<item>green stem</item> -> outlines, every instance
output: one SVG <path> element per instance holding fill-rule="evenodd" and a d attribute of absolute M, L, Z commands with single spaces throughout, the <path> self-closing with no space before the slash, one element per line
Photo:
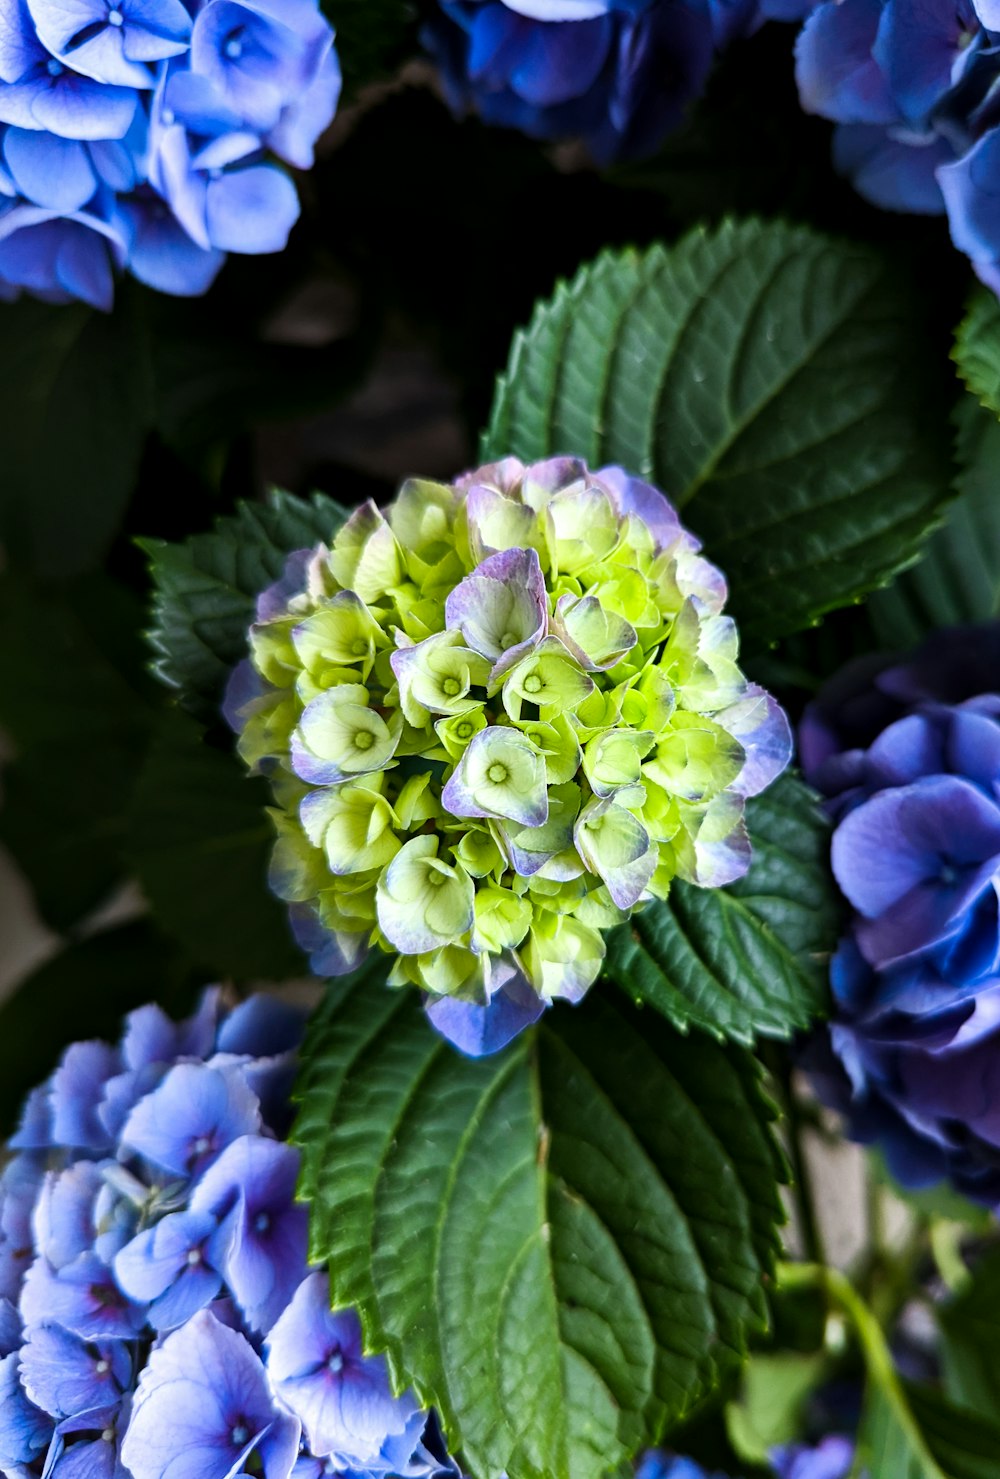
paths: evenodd
<path fill-rule="evenodd" d="M 858 1338 L 869 1379 L 878 1387 L 915 1455 L 922 1463 L 928 1479 L 945 1479 L 928 1448 L 922 1433 L 911 1411 L 894 1365 L 890 1349 L 876 1317 L 849 1280 L 839 1270 L 815 1264 L 796 1264 L 782 1263 L 777 1270 L 779 1285 L 792 1288 L 818 1288 L 825 1292 L 829 1302 L 838 1306 L 851 1322 Z"/>

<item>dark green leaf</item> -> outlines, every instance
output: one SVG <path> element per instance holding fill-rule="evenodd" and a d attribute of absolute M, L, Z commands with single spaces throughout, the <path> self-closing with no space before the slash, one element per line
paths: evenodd
<path fill-rule="evenodd" d="M 39 912 L 55 930 L 66 933 L 103 900 L 124 872 L 125 818 L 150 719 L 142 691 L 141 646 L 127 650 L 141 616 L 141 607 L 129 594 L 105 579 L 94 577 L 42 592 L 9 578 L 0 583 L 0 721 L 16 746 L 15 758 L 4 768 L 0 838 L 11 850 L 31 886 Z"/>
<path fill-rule="evenodd" d="M 954 1402 L 990 1420 L 1000 1420 L 1000 1340 L 997 1335 L 1000 1316 L 1000 1250 L 994 1249 L 981 1260 L 968 1287 L 948 1303 L 939 1308 L 938 1316 L 941 1333 L 941 1353 L 945 1391 Z"/>
<path fill-rule="evenodd" d="M 767 1125 L 773 1110 L 762 1096 L 753 1059 L 704 1038 L 683 1040 L 652 1013 L 638 1014 L 617 995 L 595 991 L 580 1008 L 559 1007 L 502 1053 L 480 1061 L 462 1058 L 429 1028 L 415 993 L 392 993 L 365 977 L 335 987 L 311 1030 L 297 1093 L 301 1109 L 294 1137 L 303 1148 L 302 1196 L 311 1204 L 312 1257 L 329 1262 L 334 1303 L 358 1305 L 372 1349 L 387 1349 L 396 1378 L 440 1408 L 453 1444 L 479 1479 L 599 1479 L 684 1413 L 745 1350 L 747 1333 L 766 1324 L 762 1277 L 773 1261 L 782 1163 Z"/>
<path fill-rule="evenodd" d="M 97 934 L 68 947 L 29 976 L 0 1007 L 0 1137 L 8 1134 L 17 1119 L 19 1106 L 25 1094 L 52 1071 L 62 1050 L 74 1040 L 101 1037 L 116 1040 L 121 1030 L 120 1016 L 152 999 L 176 1015 L 189 1008 L 200 984 L 191 975 L 189 965 L 170 941 L 161 936 L 150 922 L 143 920 Z"/>
<path fill-rule="evenodd" d="M 953 356 L 960 375 L 968 388 L 981 404 L 995 414 L 1000 416 L 1000 303 L 994 293 L 984 287 L 976 289 L 969 303 L 966 315 L 958 328 Z"/>
<path fill-rule="evenodd" d="M 812 793 L 794 776 L 786 776 L 748 806 L 748 822 L 753 840 L 753 863 L 745 879 L 725 889 L 702 889 L 676 881 L 667 903 L 653 901 L 609 937 L 606 972 L 639 1002 L 653 1006 L 683 1032 L 693 1027 L 749 1044 L 758 1035 L 784 1038 L 805 1027 L 825 1007 L 828 958 L 837 940 L 838 907 L 828 865 L 828 827 Z"/>
<path fill-rule="evenodd" d="M 856 1479 L 910 1479 L 958 1479 L 957 1475 L 946 1476 L 933 1454 L 908 1402 L 901 1389 L 891 1393 L 871 1379 L 866 1392 L 864 1414 L 858 1436 L 855 1467 L 852 1472 Z"/>
<path fill-rule="evenodd" d="M 516 337 L 483 444 L 484 460 L 511 454 L 530 459 L 571 452 L 595 466 L 616 462 L 662 487 L 731 582 L 733 612 L 758 645 L 772 641 L 865 594 L 913 561 L 947 493 L 949 472 L 947 414 L 927 378 L 934 359 L 894 263 L 862 248 L 824 238 L 806 229 L 752 221 L 693 232 L 675 248 L 605 253 L 538 307 L 529 328 Z"/>
<path fill-rule="evenodd" d="M 196 724 L 178 713 L 168 713 L 156 734 L 137 785 L 130 820 L 129 853 L 157 922 L 180 942 L 207 971 L 244 978 L 281 978 L 303 972 L 303 959 L 293 944 L 284 907 L 267 891 L 267 869 L 274 835 L 266 809 L 270 797 L 265 781 L 248 777 L 239 760 L 204 743 Z"/>
<path fill-rule="evenodd" d="M 935 1391 L 908 1383 L 906 1389 L 911 1408 L 932 1454 L 949 1479 L 996 1479 L 1000 1471 L 1000 1425 L 996 1404 L 990 1413 L 981 1415 L 950 1402 Z"/>
<path fill-rule="evenodd" d="M 178 691 L 182 705 L 207 721 L 217 716 L 225 684 L 234 665 L 246 655 L 248 629 L 253 620 L 256 596 L 281 575 L 288 553 L 329 539 L 346 515 L 333 501 L 317 493 L 308 502 L 274 490 L 264 504 L 241 503 L 235 515 L 219 520 L 213 533 L 194 535 L 180 545 L 148 540 L 142 543 L 150 557 L 155 588 L 152 643 L 157 653 L 156 672 Z"/>
<path fill-rule="evenodd" d="M 902 574 L 891 587 L 874 593 L 869 606 L 878 639 L 887 646 L 909 647 L 939 627 L 994 619 L 1000 612 L 1000 420 L 967 396 L 958 405 L 956 499 L 946 508 L 944 525 L 932 535 L 920 564 Z"/>
<path fill-rule="evenodd" d="M 151 383 L 144 338 L 126 297 L 114 315 L 96 313 L 79 305 L 55 307 L 28 300 L 0 306 L 0 429 L 4 450 L 4 491 L 0 535 L 17 553 L 22 567 L 30 566 L 44 575 L 65 577 L 97 566 L 118 528 L 133 489 L 146 433 L 152 419 Z"/>

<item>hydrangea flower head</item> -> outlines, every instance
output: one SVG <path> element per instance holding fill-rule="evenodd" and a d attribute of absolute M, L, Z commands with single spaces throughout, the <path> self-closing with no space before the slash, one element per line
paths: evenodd
<path fill-rule="evenodd" d="M 100 308 L 110 308 L 115 273 L 126 269 L 155 289 L 192 296 L 206 291 L 228 252 L 263 253 L 281 250 L 298 215 L 298 198 L 286 166 L 309 167 L 316 139 L 333 117 L 341 84 L 332 31 L 313 0 L 76 0 L 9 0 L 0 34 L 0 295 L 11 299 L 23 290 L 55 303 L 78 299 Z"/>
<path fill-rule="evenodd" d="M 513 459 L 477 471 L 450 486 L 408 482 L 384 515 L 371 502 L 357 511 L 327 546 L 292 556 L 285 580 L 261 597 L 248 664 L 234 674 L 227 703 L 245 760 L 272 777 L 278 835 L 271 878 L 319 975 L 353 969 L 371 943 L 397 956 L 390 980 L 426 991 L 434 1024 L 467 1052 L 493 1051 L 558 997 L 577 1002 L 597 978 L 604 955 L 603 933 L 649 898 L 665 898 L 674 877 L 714 887 L 741 877 L 751 860 L 743 806 L 784 768 L 791 749 L 787 721 L 769 696 L 745 680 L 737 664 L 738 632 L 722 611 L 726 585 L 660 492 L 614 468 L 593 475 L 578 460 L 556 459 L 526 467 Z"/>
<path fill-rule="evenodd" d="M 716 50 L 756 21 L 753 0 L 440 0 L 441 14 L 426 25 L 423 38 L 440 65 L 446 93 L 457 111 L 473 106 L 487 122 L 515 128 L 540 139 L 583 138 L 598 165 L 652 152 L 703 88 Z"/>
<path fill-rule="evenodd" d="M 825 1098 L 846 1112 L 854 1137 L 880 1143 L 895 1175 L 907 1186 L 924 1186 L 949 1177 L 961 1191 L 991 1204 L 1000 1201 L 1000 696 L 997 690 L 1000 624 L 939 632 L 903 664 L 867 660 L 844 671 L 804 716 L 799 745 L 807 777 L 825 795 L 836 826 L 832 844 L 833 872 L 854 914 L 833 962 L 831 980 L 837 1011 L 828 1035 L 813 1051 L 814 1076 Z"/>
<path fill-rule="evenodd" d="M 331 1313 L 327 1275 L 306 1265 L 306 1211 L 294 1201 L 298 1153 L 279 1138 L 287 1081 L 304 1021 L 299 1011 L 259 996 L 224 1014 L 218 991 L 209 991 L 192 1019 L 175 1026 L 154 1006 L 132 1013 L 120 1044 L 84 1043 L 71 1046 L 51 1079 L 29 1099 L 0 1181 L 0 1471 L 20 1479 L 218 1479 L 252 1473 L 268 1479 L 328 1475 L 349 1479 L 424 1479 L 457 1472 L 441 1446 L 437 1425 L 409 1394 L 393 1396 L 385 1360 L 362 1353 L 358 1318 L 351 1309 Z"/>
<path fill-rule="evenodd" d="M 957 0 L 945 5 L 919 0 L 824 0 L 797 13 L 807 18 L 797 44 L 797 75 L 803 107 L 837 122 L 833 160 L 869 201 L 892 210 L 928 214 L 947 212 L 954 244 L 969 256 L 980 279 L 1000 292 L 1000 121 L 996 101 L 1000 64 L 1000 7 L 992 0 Z M 793 6 L 787 18 L 798 18 Z"/>

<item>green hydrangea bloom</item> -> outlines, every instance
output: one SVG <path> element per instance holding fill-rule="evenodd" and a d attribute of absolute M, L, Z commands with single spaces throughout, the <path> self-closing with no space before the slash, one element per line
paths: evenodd
<path fill-rule="evenodd" d="M 511 458 L 448 485 L 409 481 L 384 513 L 368 502 L 322 547 L 293 556 L 284 581 L 263 596 L 249 637 L 254 691 L 235 694 L 241 755 L 273 779 L 277 836 L 271 879 L 322 974 L 352 968 L 371 944 L 397 955 L 390 978 L 485 1014 L 502 994 L 507 1018 L 527 1018 L 558 997 L 578 1000 L 599 975 L 605 932 L 651 897 L 666 897 L 673 877 L 715 887 L 740 877 L 750 862 L 743 803 L 780 773 L 790 754 L 789 726 L 777 704 L 739 672 L 736 626 L 722 613 L 726 585 L 660 492 L 613 467 L 592 475 L 578 460 L 558 459 L 526 467 Z M 451 1016 L 444 1028 L 468 1046 L 469 1034 Z"/>

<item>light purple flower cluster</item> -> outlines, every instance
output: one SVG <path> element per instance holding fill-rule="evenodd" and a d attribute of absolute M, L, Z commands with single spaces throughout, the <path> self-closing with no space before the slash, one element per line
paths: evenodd
<path fill-rule="evenodd" d="M 333 117 L 341 84 L 331 29 L 315 0 L 5 0 L 0 27 L 0 298 L 14 298 L 23 290 L 53 303 L 78 299 L 105 310 L 112 304 L 115 271 L 124 270 L 165 293 L 194 296 L 207 290 L 229 252 L 264 253 L 281 250 L 300 211 L 295 185 L 278 160 L 301 169 L 312 165 L 314 142 Z"/>
<path fill-rule="evenodd" d="M 838 123 L 833 150 L 837 166 L 872 203 L 893 210 L 931 214 L 947 211 L 954 244 L 969 256 L 978 275 L 990 287 L 1000 292 L 1000 4 L 997 0 L 824 0 L 812 10 L 797 45 L 798 84 L 804 107 Z"/>
<path fill-rule="evenodd" d="M 961 1191 L 989 1204 L 1000 1203 L 1000 674 L 1000 623 L 938 632 L 905 663 L 866 659 L 844 670 L 807 711 L 799 734 L 805 777 L 824 794 L 836 825 L 832 845 L 833 871 L 853 913 L 830 972 L 836 1012 L 829 1032 L 810 1051 L 815 1080 L 823 1098 L 846 1113 L 853 1138 L 879 1143 L 897 1179 L 914 1188 L 949 1177 Z"/>
<path fill-rule="evenodd" d="M 329 1475 L 413 1479 L 457 1470 L 438 1452 L 436 1427 L 411 1396 L 393 1397 L 384 1358 L 365 1356 L 355 1312 L 330 1312 L 326 1274 L 307 1266 L 307 1212 L 294 1201 L 299 1155 L 284 1141 L 290 1084 L 303 1020 L 299 1011 L 258 996 L 223 1014 L 218 991 L 208 991 L 193 1017 L 175 1026 L 155 1005 L 131 1013 L 119 1046 L 84 1041 L 69 1048 L 51 1079 L 30 1097 L 0 1180 L 0 1473 L 18 1479 L 231 1479 L 240 1473 L 282 1479 Z"/>
<path fill-rule="evenodd" d="M 423 38 L 440 65 L 446 94 L 457 111 L 472 107 L 489 123 L 512 127 L 540 139 L 583 138 L 598 165 L 652 152 L 702 90 L 717 51 L 757 22 L 755 0 L 441 0 L 441 14 L 428 22 Z"/>

